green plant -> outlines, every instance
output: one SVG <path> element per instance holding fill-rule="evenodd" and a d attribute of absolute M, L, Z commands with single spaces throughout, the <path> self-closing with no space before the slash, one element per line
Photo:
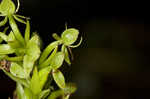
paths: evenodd
<path fill-rule="evenodd" d="M 56 34 L 57 33 L 53 34 L 53 36 L 56 40 L 48 45 L 44 50 L 40 49 L 41 45 L 40 38 L 36 33 L 31 33 L 33 34 L 31 37 L 30 32 L 30 25 L 29 18 L 19 15 L 15 14 L 18 12 L 19 8 L 19 0 L 18 1 L 18 5 L 17 10 L 15 4 L 10 0 L 2 0 L 0 4 L 0 16 L 4 17 L 4 18 L 0 23 L 0 27 L 5 29 L 0 33 L 0 66 L 1 70 L 13 80 L 16 82 L 16 88 L 15 93 L 17 97 L 15 98 L 18 99 L 55 99 L 59 97 L 62 97 L 62 99 L 68 99 L 71 94 L 75 92 L 76 88 L 75 84 L 73 83 L 66 83 L 63 74 L 59 69 L 62 65 L 65 60 L 69 65 L 71 64 L 70 57 L 71 53 L 69 54 L 70 47 L 73 48 L 78 47 L 82 41 L 82 37 L 78 45 L 71 45 L 77 40 L 79 33 L 78 29 L 71 28 L 67 28 L 66 26 L 66 30 L 62 33 L 61 37 Z M 24 38 L 22 35 L 17 25 L 15 20 L 26 25 L 25 33 L 24 34 Z M 55 90 L 52 84 L 50 83 L 54 80 L 55 81 L 59 88 L 60 89 Z M 4 28 L 4 27 L 8 21 L 9 22 L 9 26 L 8 26 Z M 10 31 L 7 30 L 10 26 Z"/>

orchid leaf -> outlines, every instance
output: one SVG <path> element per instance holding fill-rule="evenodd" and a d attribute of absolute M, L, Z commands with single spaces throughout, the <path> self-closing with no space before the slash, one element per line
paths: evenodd
<path fill-rule="evenodd" d="M 36 35 L 32 37 L 30 41 L 29 41 L 27 45 L 27 49 L 26 54 L 32 58 L 29 59 L 32 59 L 30 60 L 34 62 L 39 58 L 40 54 L 40 48 L 38 46 L 38 37 Z"/>
<path fill-rule="evenodd" d="M 12 41 L 16 40 L 15 36 L 13 32 L 14 31 L 10 31 L 10 33 L 8 35 L 8 41 Z"/>
<path fill-rule="evenodd" d="M 32 92 L 29 88 L 25 87 L 24 90 L 25 95 L 24 98 L 27 99 L 33 99 L 32 96 L 33 98 L 33 93 Z"/>
<path fill-rule="evenodd" d="M 51 62 L 51 66 L 53 69 L 57 69 L 63 64 L 64 58 L 64 53 L 62 52 L 57 52 L 53 58 Z"/>
<path fill-rule="evenodd" d="M 62 90 L 59 90 L 52 92 L 50 96 L 49 95 L 48 99 L 57 99 L 59 97 L 64 95 L 64 92 Z"/>
<path fill-rule="evenodd" d="M 58 47 L 58 45 L 53 51 L 49 57 L 38 67 L 41 68 L 42 68 L 46 66 L 50 65 L 53 58 L 56 54 Z"/>
<path fill-rule="evenodd" d="M 9 46 L 11 45 L 5 44 L 0 44 L 0 54 L 11 54 L 15 52 L 15 50 L 14 49 Z"/>
<path fill-rule="evenodd" d="M 46 67 L 40 70 L 39 72 L 39 76 L 40 82 L 39 82 L 42 89 L 44 85 L 48 78 L 48 76 L 51 71 L 51 67 L 49 66 L 47 67 Z"/>
<path fill-rule="evenodd" d="M 17 91 L 16 89 L 17 93 L 17 98 L 20 99 L 32 99 L 32 93 L 30 89 L 25 87 L 25 88 L 19 83 L 17 83 Z"/>
<path fill-rule="evenodd" d="M 32 80 L 31 78 L 30 88 L 34 94 L 34 95 L 38 95 L 41 91 L 41 86 L 39 84 L 40 80 L 37 68 L 35 66 L 33 73 Z"/>
<path fill-rule="evenodd" d="M 41 55 L 40 60 L 39 58 L 39 63 L 40 65 L 43 61 L 44 63 L 45 58 L 46 59 L 53 49 L 57 47 L 59 43 L 59 41 L 55 41 L 51 43 L 46 47 Z"/>
<path fill-rule="evenodd" d="M 52 75 L 53 73 L 53 77 L 56 83 L 61 89 L 65 88 L 65 79 L 61 71 L 57 70 L 53 70 Z"/>
<path fill-rule="evenodd" d="M 29 41 L 30 37 L 30 24 L 28 20 L 27 21 L 25 33 L 25 39 L 26 43 Z"/>
<path fill-rule="evenodd" d="M 22 49 L 25 50 L 23 47 L 21 47 L 20 43 L 16 40 L 12 41 L 8 41 L 8 45 L 9 45 L 14 49 L 15 49 L 16 52 L 17 50 L 21 52 Z"/>
<path fill-rule="evenodd" d="M 23 87 L 20 83 L 17 83 L 16 88 L 17 93 L 17 97 L 20 99 L 25 99 L 25 95 Z"/>
<path fill-rule="evenodd" d="M 25 78 L 25 74 L 24 70 L 21 66 L 14 62 L 11 62 L 10 70 L 11 74 L 19 78 Z"/>
<path fill-rule="evenodd" d="M 37 36 L 33 36 L 29 41 L 27 45 L 26 51 L 26 55 L 24 57 L 23 62 L 23 66 L 25 70 L 26 74 L 26 78 L 27 76 L 28 78 L 33 68 L 34 62 L 39 58 L 40 54 L 40 47 L 39 49 L 37 42 L 38 44 L 38 37 Z"/>
<path fill-rule="evenodd" d="M 9 27 L 5 27 L 2 33 L 6 34 L 7 31 Z M 3 40 L 0 36 L 0 44 Z"/>
<path fill-rule="evenodd" d="M 8 19 L 8 17 L 5 17 L 0 23 L 0 27 L 5 25 L 7 23 Z"/>
<path fill-rule="evenodd" d="M 8 26 L 4 28 L 3 33 L 6 33 L 9 28 Z"/>
<path fill-rule="evenodd" d="M 42 41 L 40 37 L 37 32 L 33 32 L 32 35 L 32 37 L 36 38 L 34 39 L 36 44 L 37 44 L 40 49 L 42 46 Z"/>
<path fill-rule="evenodd" d="M 14 34 L 14 35 L 19 42 L 23 45 L 25 45 L 25 42 L 23 36 L 22 36 L 20 31 L 15 21 L 16 20 L 14 20 L 12 15 L 9 15 L 8 17 L 9 19 L 9 23 L 11 27 Z"/>
<path fill-rule="evenodd" d="M 39 98 L 40 99 L 46 99 L 46 98 L 49 94 L 50 93 L 50 89 L 45 89 L 47 90 L 44 90 L 40 93 Z"/>
<path fill-rule="evenodd" d="M 14 33 L 11 31 L 8 36 L 7 39 L 7 43 L 13 48 L 17 50 L 19 50 L 17 49 L 22 47 L 20 43 L 19 44 L 18 40 L 16 40 Z"/>
<path fill-rule="evenodd" d="M 27 55 L 25 55 L 23 59 L 23 67 L 25 72 L 26 78 L 28 78 L 30 74 L 30 72 L 31 72 L 33 68 L 34 62 L 33 62 L 31 57 Z"/>
<path fill-rule="evenodd" d="M 5 34 L 1 32 L 0 33 L 0 38 L 7 42 L 8 40 L 8 36 Z"/>

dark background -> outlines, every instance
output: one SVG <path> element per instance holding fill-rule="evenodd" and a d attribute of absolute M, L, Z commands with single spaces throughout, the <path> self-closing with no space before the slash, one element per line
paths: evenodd
<path fill-rule="evenodd" d="M 70 99 L 149 99 L 150 97 L 149 92 L 150 94 L 150 60 L 150 31 L 149 6 L 147 2 L 129 1 L 103 1 L 99 0 L 99 2 L 95 0 L 21 0 L 21 6 L 19 14 L 30 17 L 31 21 L 32 31 L 37 31 L 43 40 L 45 46 L 54 40 L 51 35 L 55 33 L 61 34 L 65 28 L 65 22 L 70 27 L 76 28 L 80 30 L 80 35 L 84 39 L 80 47 L 73 49 L 74 59 L 71 67 L 67 66 L 63 66 L 66 68 L 64 72 L 67 78 L 66 80 L 75 82 L 78 86 L 78 90 Z M 15 83 L 6 76 L 0 70 L 0 95 L 3 99 L 7 99 L 8 96 L 10 96 L 15 87 Z M 70 71 L 67 73 L 65 72 Z"/>

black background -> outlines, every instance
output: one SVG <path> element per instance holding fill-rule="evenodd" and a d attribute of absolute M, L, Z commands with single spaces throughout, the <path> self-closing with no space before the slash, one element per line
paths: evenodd
<path fill-rule="evenodd" d="M 82 36 L 84 40 L 79 48 L 73 49 L 74 59 L 71 68 L 64 63 L 64 73 L 67 78 L 66 80 L 75 82 L 78 86 L 78 90 L 70 99 L 146 99 L 150 98 L 149 94 L 150 82 L 149 73 L 150 67 L 150 28 L 149 7 L 148 2 L 140 1 L 106 1 L 108 0 L 103 1 L 99 0 L 99 2 L 95 0 L 21 0 L 21 6 L 18 14 L 31 17 L 31 23 L 32 31 L 37 31 L 42 38 L 44 47 L 52 41 L 54 40 L 51 35 L 55 33 L 61 34 L 65 28 L 65 22 L 70 27 L 76 28 L 80 30 L 80 36 Z M 6 76 L 0 70 L 0 95 L 4 99 L 11 95 L 15 87 L 15 83 Z"/>

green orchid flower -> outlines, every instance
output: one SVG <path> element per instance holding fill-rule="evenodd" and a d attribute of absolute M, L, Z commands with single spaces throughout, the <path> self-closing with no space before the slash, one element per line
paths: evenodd
<path fill-rule="evenodd" d="M 12 16 L 13 16 L 13 18 L 17 20 L 17 21 L 25 24 L 27 23 L 23 20 L 21 19 L 26 19 L 26 17 L 16 14 L 18 12 L 20 5 L 20 4 L 19 0 L 16 1 L 18 2 L 17 9 L 14 3 L 13 4 L 12 0 L 2 0 L 0 4 L 0 16 L 4 17 L 4 20 L 0 22 L 0 26 L 1 26 L 5 25 L 8 20 L 9 17 Z"/>
<path fill-rule="evenodd" d="M 76 45 L 71 45 L 76 42 L 77 38 L 78 38 L 79 32 L 77 29 L 73 28 L 67 28 L 66 26 L 66 30 L 61 34 L 61 37 L 59 36 L 55 33 L 52 35 L 55 40 L 56 38 L 56 40 L 61 42 L 62 45 L 61 50 L 65 55 L 65 60 L 70 66 L 71 63 L 69 54 L 70 56 L 71 54 L 71 58 L 73 59 L 73 55 L 71 49 L 72 48 L 78 47 L 81 43 L 82 41 L 82 36 L 78 44 Z"/>

